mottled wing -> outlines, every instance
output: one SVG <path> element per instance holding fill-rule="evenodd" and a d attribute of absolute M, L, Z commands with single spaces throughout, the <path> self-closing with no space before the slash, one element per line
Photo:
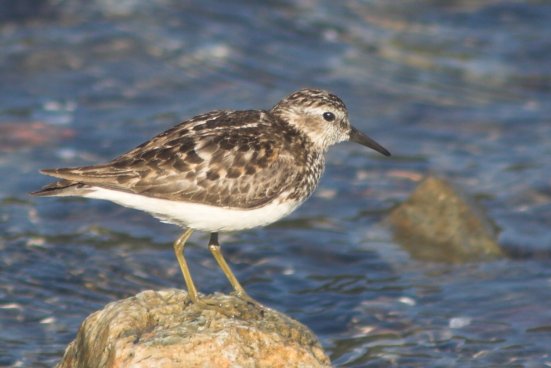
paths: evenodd
<path fill-rule="evenodd" d="M 254 208 L 269 202 L 281 194 L 291 191 L 294 179 L 301 174 L 299 168 L 304 164 L 303 157 L 292 155 L 292 146 L 297 144 L 286 131 L 289 127 L 276 121 L 266 112 L 254 111 L 221 111 L 199 116 L 176 126 L 105 165 L 68 169 L 45 170 L 47 174 L 78 183 L 125 191 L 152 197 L 236 208 Z"/>

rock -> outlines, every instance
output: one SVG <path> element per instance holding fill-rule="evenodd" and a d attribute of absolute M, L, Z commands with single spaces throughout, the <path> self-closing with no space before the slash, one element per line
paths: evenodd
<path fill-rule="evenodd" d="M 429 176 L 420 183 L 410 198 L 391 212 L 389 219 L 393 226 L 395 238 L 413 257 L 422 260 L 458 263 L 462 262 L 481 261 L 503 257 L 504 254 L 497 242 L 495 228 L 479 209 L 472 204 L 462 195 L 457 192 L 454 187 L 444 180 L 435 177 Z"/>
<path fill-rule="evenodd" d="M 171 289 L 160 291 L 145 291 L 133 297 L 108 304 L 105 308 L 90 315 L 82 324 L 76 338 L 67 348 L 58 368 L 129 367 L 135 368 L 210 367 L 330 367 L 330 361 L 323 351 L 316 337 L 309 329 L 293 319 L 266 307 L 229 295 L 216 294 L 205 297 L 208 305 L 197 305 L 190 302 L 185 291 Z"/>

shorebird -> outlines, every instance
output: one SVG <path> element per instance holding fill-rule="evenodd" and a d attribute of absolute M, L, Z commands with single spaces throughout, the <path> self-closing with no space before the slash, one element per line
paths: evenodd
<path fill-rule="evenodd" d="M 324 169 L 326 152 L 330 146 L 343 141 L 354 141 L 390 157 L 389 152 L 375 141 L 352 126 L 349 121 L 347 108 L 340 98 L 326 91 L 317 89 L 302 89 L 286 97 L 269 110 L 214 111 L 191 118 L 169 129 L 107 163 L 73 168 L 43 169 L 41 173 L 61 179 L 31 194 L 38 196 L 75 196 L 108 200 L 124 206 L 147 212 L 164 222 L 186 228 L 173 246 L 191 301 L 198 302 L 199 296 L 184 256 L 184 247 L 193 230 L 210 232 L 209 249 L 239 297 L 249 298 L 223 257 L 218 239 L 218 232 L 243 230 L 270 224 L 291 213 L 310 196 L 315 189 Z"/>

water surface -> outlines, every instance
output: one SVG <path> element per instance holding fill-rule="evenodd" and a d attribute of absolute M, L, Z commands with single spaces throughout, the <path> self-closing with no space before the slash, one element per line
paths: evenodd
<path fill-rule="evenodd" d="M 36 171 L 45 167 L 74 166 L 106 161 L 184 119 L 215 108 L 268 108 L 288 93 L 305 86 L 330 89 L 348 104 L 352 122 L 392 151 L 392 160 L 379 156 L 362 147 L 343 143 L 328 154 L 328 169 L 316 194 L 292 216 L 267 228 L 222 235 L 223 250 L 251 296 L 307 324 L 319 336 L 336 366 L 351 367 L 539 367 L 550 364 L 551 326 L 551 189 L 551 68 L 551 5 L 545 1 L 301 1 L 235 2 L 125 1 L 13 1 L 0 12 L 0 295 L 0 367 L 49 367 L 59 360 L 85 316 L 110 302 L 149 289 L 184 286 L 170 245 L 180 231 L 145 214 L 104 202 L 79 199 L 31 199 L 27 193 L 49 182 Z M 384 220 L 389 211 L 408 196 L 422 176 L 430 172 L 449 178 L 482 204 L 500 229 L 499 241 L 512 257 L 490 263 L 455 265 L 422 262 L 411 258 L 394 240 Z M 207 235 L 196 233 L 187 254 L 198 287 L 203 293 L 230 289 L 206 248 Z"/>

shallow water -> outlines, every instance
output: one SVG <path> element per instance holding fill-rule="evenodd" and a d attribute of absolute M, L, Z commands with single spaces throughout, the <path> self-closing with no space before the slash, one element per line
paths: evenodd
<path fill-rule="evenodd" d="M 550 364 L 551 326 L 551 120 L 551 5 L 545 1 L 343 1 L 197 2 L 159 1 L 12 1 L 0 13 L 0 286 L 0 367 L 48 367 L 57 362 L 84 318 L 107 303 L 145 290 L 184 286 L 170 245 L 180 229 L 162 224 L 145 214 L 100 201 L 31 198 L 26 194 L 49 181 L 36 171 L 45 167 L 85 165 L 108 160 L 183 119 L 216 108 L 268 108 L 285 95 L 305 85 L 326 88 L 340 95 L 346 101 L 354 124 L 378 140 L 394 154 L 390 160 L 353 144 L 342 144 L 329 152 L 327 171 L 316 194 L 290 217 L 269 227 L 221 236 L 223 250 L 251 296 L 307 324 L 320 338 L 337 367 L 486 367 L 491 366 L 538 367 Z M 414 260 L 395 243 L 384 220 L 391 208 L 407 197 L 422 175 L 431 172 L 451 179 L 482 204 L 500 229 L 499 240 L 511 258 L 480 264 L 449 265 Z M 187 254 L 198 287 L 206 293 L 229 288 L 206 248 L 207 235 L 196 233 Z"/>

